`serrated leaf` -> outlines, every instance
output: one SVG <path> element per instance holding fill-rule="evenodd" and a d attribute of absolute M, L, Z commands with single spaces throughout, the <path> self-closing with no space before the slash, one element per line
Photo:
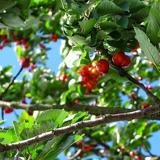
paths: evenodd
<path fill-rule="evenodd" d="M 7 28 L 8 26 L 2 23 L 0 23 L 0 28 Z"/>
<path fill-rule="evenodd" d="M 0 12 L 1 12 L 12 7 L 16 4 L 16 1 L 12 0 L 0 0 Z"/>
<path fill-rule="evenodd" d="M 129 21 L 127 16 L 122 16 L 124 17 L 120 17 L 122 18 L 117 22 L 118 24 L 119 25 L 123 27 L 123 28 L 127 28 L 128 26 Z"/>
<path fill-rule="evenodd" d="M 42 160 L 51 160 L 55 159 L 58 155 L 69 147 L 70 147 L 70 146 L 73 142 L 73 136 L 64 135 L 62 136 L 57 137 L 52 140 L 48 142 L 47 143 L 45 146 L 45 147 L 41 153 L 37 158 L 37 159 Z"/>
<path fill-rule="evenodd" d="M 142 1 L 138 0 L 128 0 L 129 8 L 130 12 L 135 12 L 145 7 L 144 3 Z"/>
<path fill-rule="evenodd" d="M 73 44 L 81 46 L 88 44 L 87 43 L 85 38 L 81 36 L 77 35 L 73 36 L 68 38 L 72 41 Z"/>
<path fill-rule="evenodd" d="M 28 29 L 34 27 L 32 28 L 37 28 L 39 25 L 40 21 L 38 17 L 37 18 L 33 16 L 31 16 L 27 19 L 26 20 L 24 23 L 24 25 L 23 29 Z"/>
<path fill-rule="evenodd" d="M 39 124 L 40 123 L 47 121 L 53 121 L 55 125 L 55 127 L 57 126 L 61 126 L 63 124 L 63 120 L 67 117 L 68 113 L 66 111 L 60 110 L 56 109 L 58 110 L 51 110 L 45 111 L 39 114 L 36 120 Z"/>
<path fill-rule="evenodd" d="M 102 0 L 97 7 L 97 13 L 101 15 L 110 14 L 114 14 L 123 13 L 123 9 L 122 9 L 114 3 L 112 1 L 106 0 Z"/>
<path fill-rule="evenodd" d="M 100 25 L 101 29 L 102 29 L 109 32 L 110 31 L 112 31 L 119 27 L 120 27 L 120 26 L 113 22 L 106 19 L 107 20 L 103 20 L 98 23 Z"/>
<path fill-rule="evenodd" d="M 24 21 L 17 15 L 13 13 L 8 13 L 4 15 L 3 14 L 2 20 L 4 23 L 5 24 L 10 27 L 16 28 L 20 27 L 24 27 Z"/>
<path fill-rule="evenodd" d="M 18 0 L 18 4 L 20 5 L 20 8 L 24 9 L 28 9 L 29 6 L 31 2 L 31 0 L 24 1 L 20 0 Z"/>
<path fill-rule="evenodd" d="M 144 53 L 144 54 L 148 59 L 149 60 L 153 63 L 158 67 L 160 67 L 160 55 L 158 49 L 152 44 L 147 36 L 143 31 L 138 28 L 135 27 L 134 29 L 136 33 L 136 38 L 138 41 L 142 50 Z"/>
<path fill-rule="evenodd" d="M 7 144 L 17 140 L 17 137 L 16 136 L 13 128 L 10 129 L 5 132 L 6 131 L 1 131 L 0 134 L 0 140 L 2 144 Z"/>
<path fill-rule="evenodd" d="M 93 19 L 85 20 L 81 21 L 80 23 L 80 27 L 83 33 L 86 34 L 87 34 L 92 31 L 93 28 L 96 22 L 96 20 L 92 18 Z"/>
<path fill-rule="evenodd" d="M 157 2 L 153 4 L 151 9 L 150 10 L 147 22 L 148 22 L 147 29 L 147 34 L 151 40 L 154 44 L 158 44 L 160 41 L 160 37 L 156 34 L 159 32 L 160 24 L 160 20 L 159 16 L 160 10 L 160 2 Z"/>

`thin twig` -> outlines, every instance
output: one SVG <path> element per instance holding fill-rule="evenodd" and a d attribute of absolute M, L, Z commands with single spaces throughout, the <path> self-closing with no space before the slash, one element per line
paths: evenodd
<path fill-rule="evenodd" d="M 0 96 L 0 100 L 4 99 L 3 98 L 7 93 L 10 88 L 14 83 L 15 79 L 19 76 L 23 69 L 23 67 L 21 67 L 17 73 L 13 78 L 11 82 L 9 84 L 5 90 Z M 4 118 L 4 113 L 3 108 L 1 113 L 2 121 Z"/>
<path fill-rule="evenodd" d="M 14 160 L 19 160 L 19 156 L 20 152 L 21 151 L 17 150 L 15 156 L 14 155 Z"/>

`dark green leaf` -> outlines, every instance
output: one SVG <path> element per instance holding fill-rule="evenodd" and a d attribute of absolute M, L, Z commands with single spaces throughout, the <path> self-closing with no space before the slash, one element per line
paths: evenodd
<path fill-rule="evenodd" d="M 123 9 L 122 9 L 114 3 L 112 1 L 108 0 L 102 0 L 97 7 L 97 13 L 101 15 L 110 14 L 116 14 L 123 13 Z"/>
<path fill-rule="evenodd" d="M 14 6 L 15 4 L 16 6 L 16 1 L 14 0 L 0 0 L 0 12 L 1 12 Z"/>
<path fill-rule="evenodd" d="M 159 32 L 160 24 L 160 20 L 159 16 L 160 10 L 160 2 L 155 2 L 152 6 L 150 10 L 147 22 L 148 22 L 147 30 L 147 34 L 151 40 L 154 44 L 158 44 L 160 41 L 160 37 L 158 37 L 157 33 Z"/>
<path fill-rule="evenodd" d="M 85 20 L 81 21 L 80 23 L 80 27 L 83 33 L 86 34 L 87 34 L 92 31 L 93 28 L 96 22 L 96 20 L 92 18 L 93 19 Z"/>
<path fill-rule="evenodd" d="M 160 55 L 158 50 L 150 41 L 146 34 L 141 30 L 137 28 L 135 28 L 136 36 L 136 38 L 139 42 L 141 48 L 144 53 L 144 54 L 148 59 L 149 60 L 153 63 L 158 67 L 160 66 Z"/>

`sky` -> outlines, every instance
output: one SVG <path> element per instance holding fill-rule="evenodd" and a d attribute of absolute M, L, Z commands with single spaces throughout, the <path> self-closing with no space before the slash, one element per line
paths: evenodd
<path fill-rule="evenodd" d="M 0 50 L 0 66 L 5 67 L 3 66 L 12 65 L 13 67 L 12 72 L 14 76 L 17 73 L 20 67 L 19 63 L 17 59 L 16 54 L 13 48 L 7 47 L 2 50 Z M 61 61 L 60 53 L 60 49 L 61 41 L 59 40 L 55 43 L 52 42 L 47 46 L 51 48 L 50 52 L 49 50 L 48 52 L 48 56 L 47 65 L 52 71 L 56 73 L 58 71 L 58 67 Z M 151 146 L 151 151 L 152 153 L 160 156 L 160 147 L 158 147 L 160 142 L 160 131 L 154 133 L 152 137 L 150 138 Z M 4 120 L 5 118 L 6 122 L 4 126 L 8 126 L 12 125 L 12 121 L 16 119 L 16 117 L 14 113 L 10 114 L 5 115 Z M 59 158 L 63 160 L 67 160 L 67 158 L 65 158 L 63 154 L 62 155 L 61 153 Z M 21 74 L 17 79 L 17 80 L 22 78 L 22 74 L 28 70 L 24 70 Z M 20 111 L 15 111 L 19 114 L 20 114 Z"/>

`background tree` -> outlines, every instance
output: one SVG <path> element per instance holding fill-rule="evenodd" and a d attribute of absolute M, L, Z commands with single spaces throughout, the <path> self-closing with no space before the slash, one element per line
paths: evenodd
<path fill-rule="evenodd" d="M 4 114 L 8 114 L 17 109 L 23 109 L 22 115 L 17 120 L 13 122 L 13 126 L 0 129 L 0 155 L 1 159 L 13 158 L 18 159 L 47 160 L 56 159 L 60 152 L 65 152 L 69 159 L 79 159 L 93 155 L 100 159 L 104 158 L 113 159 L 135 159 L 140 160 L 149 157 L 160 158 L 150 152 L 151 147 L 148 140 L 154 132 L 160 129 L 159 123 L 160 101 L 159 75 L 160 59 L 159 49 L 160 35 L 160 21 L 159 17 L 160 9 L 160 0 L 91 0 L 29 0 L 25 1 L 19 0 L 0 0 L 0 49 L 15 44 L 17 56 L 21 65 L 19 72 L 14 77 L 10 74 L 12 67 L 8 66 L 1 69 L 0 84 L 1 82 L 0 95 L 0 105 L 2 109 L 2 119 Z M 55 42 L 62 38 L 61 55 L 63 60 L 59 68 L 58 75 L 55 75 L 50 69 L 46 67 L 47 51 L 50 49 L 45 46 L 51 41 Z M 23 75 L 22 81 L 14 81 L 24 69 L 29 69 L 28 75 Z M 6 123 L 2 120 L 1 123 Z"/>

